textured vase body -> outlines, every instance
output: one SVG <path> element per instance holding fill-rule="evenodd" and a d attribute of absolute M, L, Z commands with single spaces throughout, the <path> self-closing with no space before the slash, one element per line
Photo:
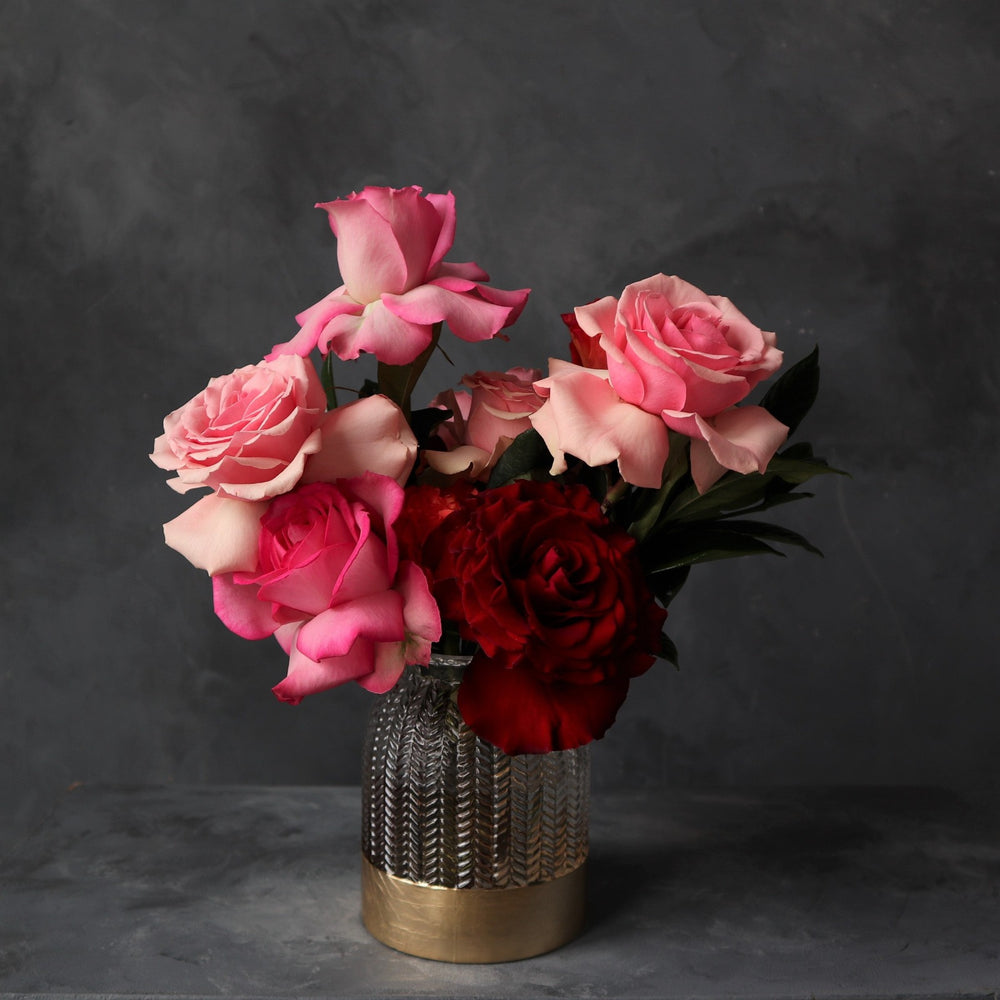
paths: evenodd
<path fill-rule="evenodd" d="M 363 917 L 372 934 L 396 948 L 426 957 L 457 961 L 503 961 L 548 951 L 576 935 L 582 923 L 583 866 L 587 856 L 590 772 L 589 747 L 545 754 L 509 756 L 476 736 L 463 722 L 455 700 L 462 659 L 436 657 L 429 669 L 410 667 L 391 692 L 380 698 L 371 712 L 365 742 L 362 793 L 364 874 Z"/>

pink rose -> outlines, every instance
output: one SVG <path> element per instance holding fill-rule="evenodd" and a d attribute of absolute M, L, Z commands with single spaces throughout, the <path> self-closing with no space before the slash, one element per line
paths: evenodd
<path fill-rule="evenodd" d="M 531 427 L 530 417 L 544 402 L 532 387 L 542 375 L 535 369 L 513 368 L 504 373 L 480 371 L 462 378 L 462 384 L 472 390 L 471 394 L 448 391 L 436 397 L 432 405 L 449 408 L 454 415 L 439 427 L 438 434 L 449 448 L 448 452 L 424 451 L 428 464 L 437 471 L 451 475 L 467 471 L 472 478 L 484 478 L 517 435 Z"/>
<path fill-rule="evenodd" d="M 598 339 L 588 336 L 582 329 L 576 319 L 575 313 L 571 312 L 561 314 L 561 318 L 570 332 L 570 355 L 572 363 L 586 368 L 604 370 L 608 367 L 607 356 Z"/>
<path fill-rule="evenodd" d="M 624 480 L 637 486 L 659 488 L 669 449 L 668 431 L 661 418 L 623 401 L 611 386 L 607 372 L 586 368 L 556 359 L 550 359 L 550 376 L 536 383 L 536 389 L 548 400 L 531 418 L 531 423 L 542 437 L 554 460 L 550 473 L 556 475 L 567 470 L 566 453 L 573 454 L 593 468 L 616 462 Z"/>
<path fill-rule="evenodd" d="M 712 417 L 742 400 L 757 383 L 781 367 L 782 353 L 775 347 L 776 335 L 758 329 L 724 297 L 710 296 L 678 277 L 659 274 L 627 286 L 618 300 L 610 296 L 574 310 L 582 332 L 597 339 L 606 354 L 611 384 L 622 399 L 656 415 L 666 411 Z M 688 434 L 684 426 L 674 428 Z"/>
<path fill-rule="evenodd" d="M 213 379 L 203 391 L 164 419 L 164 433 L 156 439 L 151 459 L 160 467 L 178 473 L 168 484 L 181 493 L 200 487 L 209 487 L 221 496 L 257 501 L 290 490 L 301 477 L 307 458 L 319 450 L 321 439 L 319 427 L 326 410 L 325 394 L 313 366 L 293 355 L 262 362 Z"/>
<path fill-rule="evenodd" d="M 338 264 L 344 284 L 296 317 L 302 329 L 290 342 L 276 345 L 269 357 L 290 353 L 306 356 L 316 346 L 325 354 L 332 350 L 340 359 L 356 359 L 362 351 L 373 353 L 382 362 L 395 365 L 409 364 L 430 344 L 433 325 L 444 320 L 459 338 L 472 342 L 488 340 L 518 318 L 530 290 L 504 291 L 485 286 L 489 276 L 474 263 L 450 263 L 443 260 L 455 237 L 455 207 L 452 193 L 422 196 L 420 187 L 403 188 L 369 187 L 344 199 L 317 205 L 328 212 L 330 226 L 337 239 Z"/>
<path fill-rule="evenodd" d="M 289 656 L 288 675 L 273 689 L 278 698 L 297 705 L 303 697 L 353 680 L 377 694 L 391 689 L 407 663 L 428 663 L 432 642 L 441 637 L 441 618 L 422 571 L 411 562 L 400 562 L 394 524 L 402 509 L 404 492 L 391 478 L 370 473 L 353 479 L 304 485 L 272 501 L 260 522 L 256 564 L 252 571 L 222 574 L 213 578 L 216 613 L 232 632 L 252 640 L 274 635 Z"/>
<path fill-rule="evenodd" d="M 302 479 L 304 483 L 319 481 L 331 482 L 337 479 L 358 476 L 370 471 L 389 476 L 402 486 L 407 479 L 417 455 L 417 440 L 400 407 L 384 395 L 373 395 L 331 410 L 321 426 L 321 448 L 306 461 Z"/>
<path fill-rule="evenodd" d="M 666 427 L 691 437 L 691 473 L 699 490 L 704 491 L 728 469 L 744 473 L 763 470 L 787 435 L 787 428 L 759 406 L 733 407 L 781 365 L 782 355 L 775 345 L 775 335 L 758 329 L 725 298 L 707 295 L 680 278 L 659 274 L 626 287 L 618 301 L 610 296 L 574 310 L 581 333 L 595 339 L 607 357 L 607 374 L 575 366 L 562 366 L 538 386 L 549 396 L 549 405 L 532 421 L 558 459 L 567 452 L 589 461 L 581 451 L 616 452 L 624 479 L 642 486 L 659 486 L 662 467 L 656 471 L 648 443 L 636 440 L 634 435 L 643 424 L 652 434 L 653 422 L 640 420 L 617 405 L 617 401 L 660 420 L 664 428 L 656 436 L 656 450 L 666 456 Z M 615 399 L 595 381 L 604 375 Z"/>
<path fill-rule="evenodd" d="M 400 408 L 384 396 L 374 395 L 329 411 L 310 439 L 312 451 L 301 470 L 301 482 L 332 481 L 361 475 L 367 471 L 387 476 L 401 484 L 408 478 L 416 456 L 417 442 Z M 231 499 L 224 495 L 212 495 L 201 499 L 178 517 L 164 525 L 165 541 L 193 564 L 213 575 L 253 569 L 257 556 L 257 540 L 260 518 L 267 509 L 267 503 Z M 293 355 L 278 360 L 304 364 L 301 359 Z"/>

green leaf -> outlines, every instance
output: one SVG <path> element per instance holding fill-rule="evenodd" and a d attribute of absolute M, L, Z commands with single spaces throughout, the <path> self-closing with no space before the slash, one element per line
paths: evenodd
<path fill-rule="evenodd" d="M 760 539 L 738 532 L 727 531 L 724 526 L 712 527 L 690 526 L 681 531 L 668 533 L 657 537 L 655 549 L 645 554 L 647 572 L 654 575 L 697 563 L 747 555 L 766 554 L 785 555 Z"/>
<path fill-rule="evenodd" d="M 659 657 L 666 660 L 672 664 L 678 669 L 680 668 L 678 652 L 676 645 L 666 633 L 661 633 L 660 638 L 660 647 L 658 653 Z"/>
<path fill-rule="evenodd" d="M 789 458 L 783 453 L 772 458 L 765 473 L 742 474 L 731 472 L 726 474 L 704 493 L 700 495 L 693 484 L 677 496 L 661 519 L 661 523 L 698 521 L 722 518 L 749 511 L 763 509 L 785 501 L 777 499 L 818 474 L 844 474 L 818 458 Z"/>
<path fill-rule="evenodd" d="M 811 353 L 787 370 L 771 387 L 761 400 L 760 405 L 789 428 L 789 434 L 793 433 L 809 411 L 815 400 L 818 392 L 820 375 L 819 366 L 819 349 L 817 345 Z"/>
<path fill-rule="evenodd" d="M 806 491 L 797 490 L 785 492 L 770 492 L 756 505 L 742 508 L 731 515 L 723 515 L 718 519 L 729 524 L 728 518 L 732 516 L 741 515 L 755 514 L 780 505 L 814 497 L 814 493 Z"/>
<path fill-rule="evenodd" d="M 818 475 L 830 474 L 845 475 L 847 474 L 829 465 L 825 460 L 818 458 L 790 458 L 783 454 L 779 454 L 772 458 L 764 475 L 773 475 L 791 484 L 799 485 Z"/>
<path fill-rule="evenodd" d="M 421 449 L 426 448 L 432 435 L 439 425 L 452 416 L 452 411 L 446 408 L 430 407 L 413 411 L 410 418 L 410 425 Z"/>
<path fill-rule="evenodd" d="M 320 373 L 321 383 L 326 396 L 328 410 L 335 409 L 338 405 L 332 367 L 333 357 L 333 352 L 332 350 L 324 356 L 320 369 Z"/>
<path fill-rule="evenodd" d="M 664 514 L 661 522 L 702 520 L 723 517 L 727 511 L 739 511 L 762 501 L 767 496 L 775 477 L 769 472 L 764 474 L 754 473 L 746 475 L 727 473 L 701 495 L 692 482 L 675 498 Z"/>
<path fill-rule="evenodd" d="M 547 475 L 553 459 L 539 433 L 533 428 L 529 428 L 516 437 L 500 458 L 493 470 L 487 487 L 492 489 L 509 483 L 520 478 L 525 478 L 536 473 Z"/>
<path fill-rule="evenodd" d="M 675 432 L 670 432 L 670 452 L 664 469 L 662 486 L 657 490 L 642 488 L 636 490 L 637 500 L 633 521 L 628 528 L 629 533 L 641 542 L 655 529 L 665 506 L 690 480 L 689 475 L 688 440 Z"/>
<path fill-rule="evenodd" d="M 814 459 L 814 454 L 812 444 L 806 441 L 800 441 L 788 446 L 778 453 L 780 457 L 788 459 Z"/>
<path fill-rule="evenodd" d="M 734 531 L 764 540 L 801 547 L 812 553 L 822 557 L 823 552 L 800 534 L 784 527 L 766 522 L 747 520 L 728 520 L 724 522 L 725 530 Z"/>
<path fill-rule="evenodd" d="M 654 595 L 663 607 L 668 607 L 684 585 L 690 573 L 690 564 L 673 569 L 660 572 L 647 580 Z"/>

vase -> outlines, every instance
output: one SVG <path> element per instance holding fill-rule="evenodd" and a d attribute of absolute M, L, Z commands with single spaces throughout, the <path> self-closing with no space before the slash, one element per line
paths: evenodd
<path fill-rule="evenodd" d="M 553 950 L 575 937 L 583 927 L 590 788 L 590 747 L 511 757 L 476 735 L 464 722 L 456 701 L 461 672 L 471 658 L 434 655 L 428 667 L 408 667 L 395 687 L 377 701 L 370 714 L 365 738 L 362 789 L 362 919 L 372 936 L 395 949 L 424 958 L 463 963 L 488 963 L 522 959 Z"/>

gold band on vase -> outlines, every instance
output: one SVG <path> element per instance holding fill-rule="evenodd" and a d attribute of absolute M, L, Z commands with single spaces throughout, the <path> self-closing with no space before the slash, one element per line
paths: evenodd
<path fill-rule="evenodd" d="M 419 957 L 456 963 L 495 963 L 521 959 L 543 954 L 571 941 L 583 928 L 585 904 L 585 863 L 569 873 L 550 881 L 501 889 L 452 888 L 412 882 L 383 872 L 362 856 L 362 919 L 370 934 L 394 949 Z"/>

